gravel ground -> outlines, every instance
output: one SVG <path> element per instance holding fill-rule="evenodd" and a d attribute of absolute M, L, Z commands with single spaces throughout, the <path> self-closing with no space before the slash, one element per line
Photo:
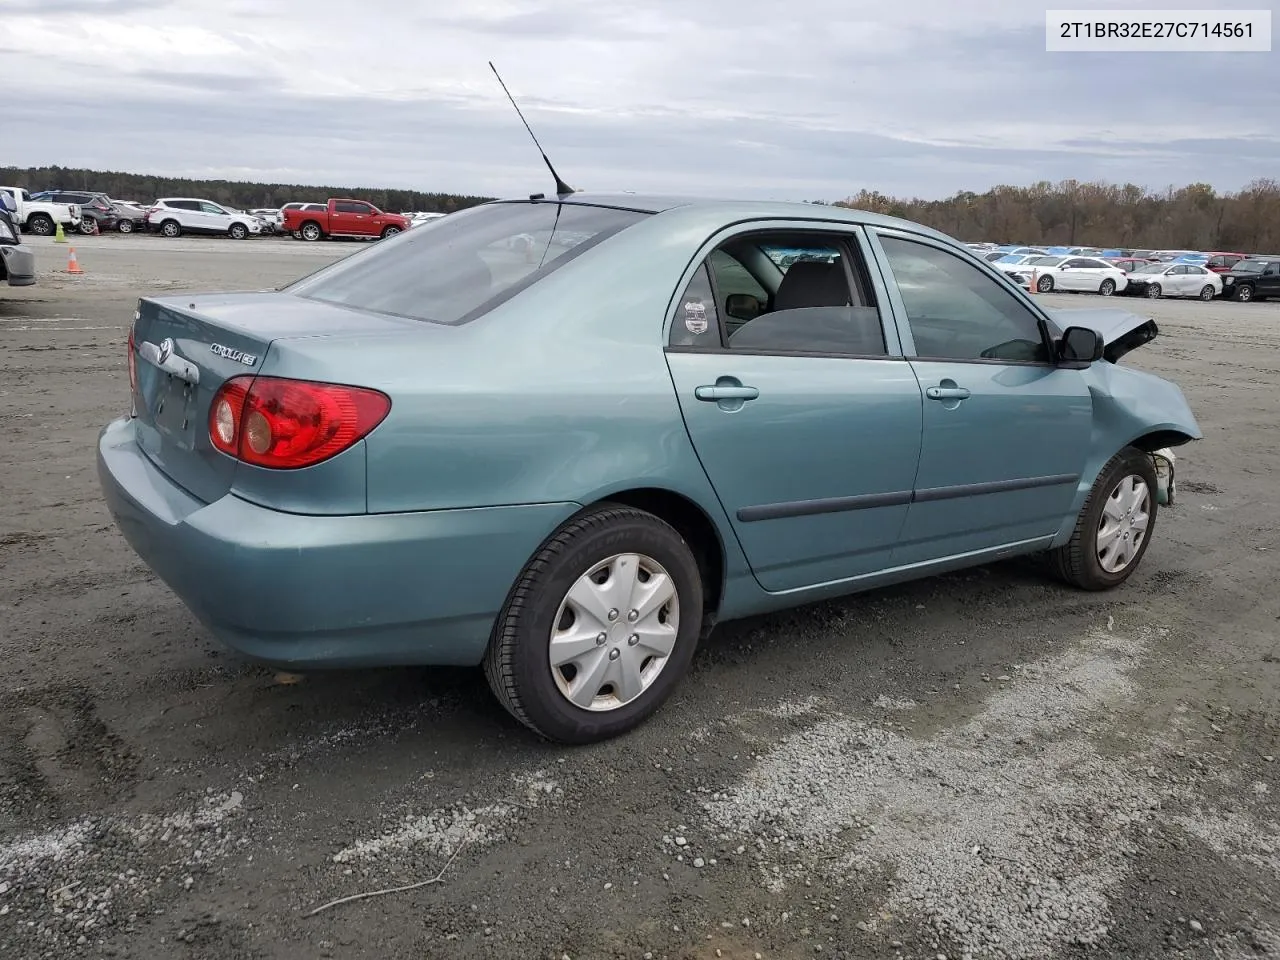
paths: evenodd
<path fill-rule="evenodd" d="M 1179 450 L 1179 505 L 1162 513 L 1144 565 L 1124 588 L 1102 596 L 1069 591 L 1022 563 L 988 567 L 722 627 L 700 651 L 692 674 L 662 713 L 632 737 L 572 750 L 536 742 L 497 708 L 475 670 L 388 670 L 293 677 L 248 664 L 217 647 L 118 537 L 99 498 L 91 453 L 97 429 L 126 406 L 125 335 L 137 295 L 165 289 L 256 288 L 286 282 L 358 246 L 109 236 L 75 241 L 83 278 L 62 276 L 67 248 L 35 240 L 42 275 L 36 288 L 0 290 L 0 422 L 7 440 L 0 476 L 0 958 L 28 958 L 674 958 L 1280 957 L 1280 595 L 1280 436 L 1280 304 L 1121 301 L 1158 318 L 1164 335 L 1126 361 L 1179 381 L 1202 422 L 1205 441 Z M 315 910 L 338 898 L 414 884 L 410 889 Z M 1096 306 L 1092 297 L 1053 296 L 1056 306 Z"/>

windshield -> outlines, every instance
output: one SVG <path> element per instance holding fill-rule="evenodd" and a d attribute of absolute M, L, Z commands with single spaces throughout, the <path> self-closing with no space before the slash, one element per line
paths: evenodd
<path fill-rule="evenodd" d="M 496 306 L 496 299 L 509 297 L 610 236 L 644 219 L 648 214 L 619 209 L 547 202 L 505 202 L 480 205 L 427 223 L 341 261 L 285 288 L 287 292 L 324 302 L 435 323 L 461 324 Z"/>
<path fill-rule="evenodd" d="M 1168 263 L 1161 262 L 1157 262 L 1143 265 L 1130 272 L 1136 273 L 1153 274 L 1157 274 L 1164 273 L 1169 267 Z"/>
<path fill-rule="evenodd" d="M 1037 266 L 1055 266 L 1063 262 L 1064 258 L 1056 256 L 1041 256 L 1032 258 L 1028 261 L 1028 265 Z"/>

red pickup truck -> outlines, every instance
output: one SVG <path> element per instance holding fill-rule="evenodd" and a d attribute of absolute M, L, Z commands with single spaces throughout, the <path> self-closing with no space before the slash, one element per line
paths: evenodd
<path fill-rule="evenodd" d="M 409 229 L 409 219 L 399 215 L 386 213 L 369 203 L 351 199 L 331 199 L 323 210 L 306 209 L 315 205 L 283 209 L 283 230 L 309 241 L 330 237 L 384 238 Z"/>

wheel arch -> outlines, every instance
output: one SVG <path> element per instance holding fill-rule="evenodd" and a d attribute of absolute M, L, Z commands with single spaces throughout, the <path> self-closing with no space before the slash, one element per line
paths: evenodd
<path fill-rule="evenodd" d="M 693 551 L 704 584 L 704 616 L 713 616 L 718 612 L 724 591 L 726 555 L 724 543 L 717 525 L 703 507 L 689 497 L 665 488 L 655 487 L 633 487 L 609 493 L 585 505 L 594 507 L 604 503 L 616 503 L 643 510 L 660 518 L 679 532 Z"/>

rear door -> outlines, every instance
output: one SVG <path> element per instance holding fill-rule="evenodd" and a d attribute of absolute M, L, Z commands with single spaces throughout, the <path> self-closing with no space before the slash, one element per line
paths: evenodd
<path fill-rule="evenodd" d="M 893 230 L 872 230 L 873 245 L 885 277 L 903 347 L 924 396 L 921 457 L 910 509 L 893 564 L 897 566 L 1034 541 L 1054 534 L 1069 513 L 1088 453 L 1092 426 L 1092 397 L 1080 371 L 1057 368 L 1050 360 L 1048 323 L 1018 293 L 939 241 Z"/>
<path fill-rule="evenodd" d="M 918 460 L 922 401 L 914 376 L 903 358 L 883 304 L 883 286 L 865 266 L 865 239 L 859 229 L 815 229 L 812 223 L 755 223 L 728 230 L 702 249 L 671 310 L 667 360 L 689 436 L 759 583 L 768 591 L 783 592 L 870 573 L 887 567 L 904 520 Z"/>

